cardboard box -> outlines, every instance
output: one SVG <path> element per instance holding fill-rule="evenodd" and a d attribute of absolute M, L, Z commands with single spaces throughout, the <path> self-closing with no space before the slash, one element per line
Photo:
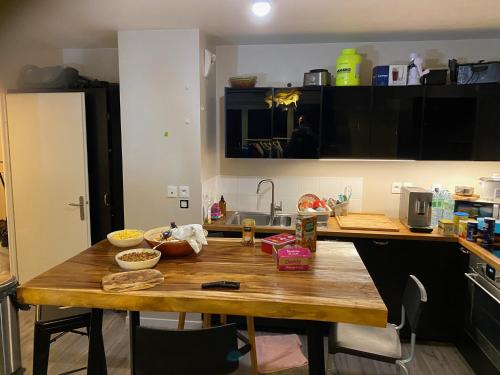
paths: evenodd
<path fill-rule="evenodd" d="M 389 86 L 405 86 L 407 85 L 407 81 L 408 69 L 407 65 L 390 65 L 389 68 Z"/>
<path fill-rule="evenodd" d="M 298 216 L 296 224 L 296 245 L 300 247 L 308 248 L 312 252 L 316 252 L 317 230 L 317 216 Z"/>
<path fill-rule="evenodd" d="M 311 257 L 311 253 L 309 249 L 301 247 L 293 247 L 287 246 L 280 249 L 275 249 L 274 251 L 276 263 L 278 270 L 283 271 L 306 271 L 310 269 Z"/>
<path fill-rule="evenodd" d="M 261 248 L 264 253 L 272 254 L 274 248 L 279 249 L 285 246 L 290 245 L 295 243 L 295 236 L 287 233 L 281 233 L 283 234 L 278 234 L 262 239 L 261 244 Z"/>

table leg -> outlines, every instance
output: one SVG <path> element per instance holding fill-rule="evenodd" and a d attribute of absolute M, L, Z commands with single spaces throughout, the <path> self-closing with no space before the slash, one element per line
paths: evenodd
<path fill-rule="evenodd" d="M 324 348 L 324 341 L 322 327 L 323 326 L 321 322 L 311 321 L 307 323 L 307 347 L 308 351 L 309 371 L 309 375 L 325 375 Z"/>
<path fill-rule="evenodd" d="M 130 311 L 129 314 L 129 337 L 130 341 L 129 345 L 130 355 L 129 353 L 130 361 L 130 371 L 131 375 L 135 375 L 134 351 L 135 345 L 135 328 L 140 325 L 140 313 L 136 311 Z"/>
<path fill-rule="evenodd" d="M 248 339 L 250 343 L 251 347 L 250 355 L 251 357 L 251 371 L 252 375 L 258 375 L 258 364 L 257 360 L 256 339 L 255 332 L 254 317 L 252 316 L 246 316 L 247 324 Z"/>
<path fill-rule="evenodd" d="M 87 370 L 87 375 L 107 375 L 106 359 L 102 331 L 103 309 L 92 309 L 91 314 L 91 318 L 89 334 L 89 348 Z"/>

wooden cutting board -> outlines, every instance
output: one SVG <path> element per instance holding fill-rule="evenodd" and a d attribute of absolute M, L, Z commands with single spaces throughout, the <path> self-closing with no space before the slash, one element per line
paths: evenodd
<path fill-rule="evenodd" d="M 382 231 L 398 232 L 400 230 L 399 226 L 386 216 L 382 214 L 350 214 L 346 216 L 335 216 L 339 225 L 341 229 L 352 230 Z"/>
<path fill-rule="evenodd" d="M 119 292 L 141 290 L 151 288 L 164 282 L 164 276 L 159 270 L 146 269 L 144 270 L 131 271 L 125 272 L 115 273 L 107 275 L 102 278 L 102 289 L 106 291 L 115 292 Z"/>

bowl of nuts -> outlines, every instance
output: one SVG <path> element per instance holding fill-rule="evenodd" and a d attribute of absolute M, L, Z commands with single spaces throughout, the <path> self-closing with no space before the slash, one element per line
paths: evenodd
<path fill-rule="evenodd" d="M 156 266 L 159 261 L 161 257 L 161 252 L 157 250 L 151 249 L 131 249 L 120 252 L 115 256 L 115 260 L 119 266 L 123 269 L 128 270 L 138 270 L 152 268 Z"/>

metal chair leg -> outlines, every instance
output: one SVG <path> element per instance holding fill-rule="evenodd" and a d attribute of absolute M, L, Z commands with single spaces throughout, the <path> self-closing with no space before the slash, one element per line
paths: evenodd
<path fill-rule="evenodd" d="M 338 375 L 338 372 L 334 362 L 334 355 L 330 353 L 328 353 L 327 358 L 327 374 L 330 375 Z"/>
<path fill-rule="evenodd" d="M 396 367 L 397 365 L 400 370 L 401 368 L 402 373 L 405 375 L 410 375 L 409 371 L 404 362 L 398 360 L 397 362 L 396 360 Z"/>

